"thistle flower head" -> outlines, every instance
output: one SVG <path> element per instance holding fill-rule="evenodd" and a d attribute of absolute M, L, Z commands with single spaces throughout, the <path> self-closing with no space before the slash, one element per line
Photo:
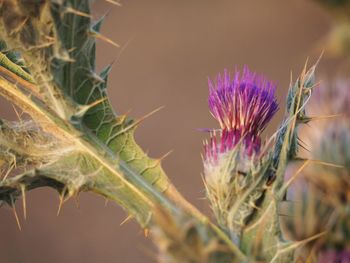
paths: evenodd
<path fill-rule="evenodd" d="M 246 154 L 250 156 L 255 153 L 259 152 L 261 144 L 260 135 L 266 126 L 278 109 L 278 105 L 275 96 L 275 85 L 262 76 L 250 71 L 246 65 L 242 72 L 236 71 L 232 76 L 227 70 L 217 76 L 215 81 L 209 80 L 209 96 L 208 101 L 211 114 L 219 123 L 221 129 L 218 138 L 213 132 L 209 143 L 205 144 L 205 158 L 216 160 L 218 154 L 226 152 L 230 150 L 240 142 L 244 145 Z"/>
<path fill-rule="evenodd" d="M 204 143 L 204 176 L 207 195 L 210 200 L 213 212 L 221 226 L 229 229 L 232 240 L 238 242 L 241 228 L 245 225 L 246 220 L 253 212 L 255 208 L 250 205 L 260 198 L 263 191 L 257 190 L 252 194 L 248 193 L 244 204 L 240 205 L 234 213 L 231 210 L 237 198 L 247 186 L 251 184 L 254 176 L 261 168 L 254 157 L 260 150 L 261 142 L 260 137 L 261 133 L 278 108 L 274 94 L 275 86 L 264 78 L 250 71 L 248 67 L 244 67 L 242 74 L 237 71 L 232 75 L 226 70 L 217 76 L 214 82 L 209 80 L 209 96 L 208 100 L 210 112 L 220 125 L 220 129 L 211 131 L 209 141 Z"/>

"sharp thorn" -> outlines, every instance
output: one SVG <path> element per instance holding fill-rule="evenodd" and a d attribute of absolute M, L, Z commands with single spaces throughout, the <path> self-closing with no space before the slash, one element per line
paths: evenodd
<path fill-rule="evenodd" d="M 79 196 L 77 196 L 79 195 L 75 196 L 74 200 L 75 202 L 76 208 L 79 209 L 80 209 L 80 205 Z"/>
<path fill-rule="evenodd" d="M 133 124 L 137 126 L 140 123 L 146 119 L 150 117 L 164 108 L 166 106 L 161 106 L 159 107 L 147 114 L 142 117 L 134 122 Z"/>
<path fill-rule="evenodd" d="M 100 75 L 93 71 L 92 71 L 90 76 L 95 80 L 100 83 L 105 83 L 105 81 Z"/>
<path fill-rule="evenodd" d="M 120 223 L 120 227 L 121 226 L 130 221 L 133 217 L 130 215 L 129 215 Z"/>
<path fill-rule="evenodd" d="M 87 111 L 99 104 L 107 100 L 107 97 L 104 97 L 100 99 L 93 102 L 93 103 L 86 105 L 81 105 L 78 107 L 78 111 L 74 114 L 74 116 L 79 117 L 83 117 Z"/>
<path fill-rule="evenodd" d="M 63 207 L 64 199 L 64 194 L 63 194 L 59 196 L 59 204 L 57 212 L 57 215 L 58 217 L 61 211 L 62 205 Z"/>
<path fill-rule="evenodd" d="M 321 53 L 314 66 L 317 67 L 321 60 L 324 55 L 325 51 L 325 49 L 322 49 Z"/>
<path fill-rule="evenodd" d="M 308 117 L 311 121 L 318 120 L 328 119 L 331 118 L 342 117 L 345 115 L 343 114 L 334 114 L 330 115 L 326 115 L 316 116 L 312 116 Z"/>
<path fill-rule="evenodd" d="M 19 113 L 16 107 L 12 104 L 13 109 L 19 121 L 22 122 L 22 116 L 23 112 L 21 113 Z"/>
<path fill-rule="evenodd" d="M 310 163 L 311 162 L 322 165 L 327 166 L 338 168 L 344 168 L 344 166 L 342 165 L 335 164 L 319 160 L 316 160 L 310 159 Z"/>
<path fill-rule="evenodd" d="M 114 42 L 114 41 L 107 37 L 95 31 L 92 31 L 91 29 L 90 34 L 97 39 L 99 39 L 108 43 L 118 48 L 120 47 L 120 45 Z"/>
<path fill-rule="evenodd" d="M 15 162 L 13 162 L 7 171 L 5 175 L 2 179 L 2 181 L 5 181 L 13 169 L 13 167 L 14 169 L 16 165 Z"/>
<path fill-rule="evenodd" d="M 65 12 L 74 14 L 79 16 L 91 18 L 92 17 L 91 15 L 80 11 L 76 9 L 70 7 L 66 7 L 65 10 Z"/>
<path fill-rule="evenodd" d="M 306 147 L 308 147 L 304 141 L 299 138 L 298 139 L 297 143 L 298 145 L 298 146 L 302 148 L 308 152 L 310 152 L 310 150 Z"/>
<path fill-rule="evenodd" d="M 147 228 L 145 228 L 144 231 L 144 236 L 147 237 L 149 236 L 150 230 Z"/>
<path fill-rule="evenodd" d="M 27 219 L 27 215 L 26 202 L 26 195 L 25 186 L 23 184 L 19 187 L 21 188 L 22 199 L 23 197 L 22 201 L 23 211 L 23 215 L 25 220 Z"/>
<path fill-rule="evenodd" d="M 173 151 L 174 150 L 171 150 L 165 154 L 158 159 L 160 162 L 162 161 L 170 155 Z"/>
<path fill-rule="evenodd" d="M 306 60 L 304 67 L 301 74 L 303 77 L 307 74 L 307 69 L 308 65 L 309 57 L 307 57 Z"/>
<path fill-rule="evenodd" d="M 121 130 L 117 133 L 113 135 L 113 139 L 114 138 L 132 129 L 137 126 L 143 121 L 149 117 L 153 115 L 165 107 L 163 106 L 162 106 L 158 108 L 145 115 L 137 120 L 133 122 L 133 123 Z"/>
<path fill-rule="evenodd" d="M 253 202 L 248 203 L 250 204 L 250 206 L 257 210 L 261 210 L 261 207 L 259 207 Z"/>
<path fill-rule="evenodd" d="M 17 212 L 15 208 L 15 206 L 12 207 L 13 211 L 17 225 L 20 231 L 22 230 L 22 229 L 19 218 Z"/>
<path fill-rule="evenodd" d="M 121 6 L 123 5 L 119 2 L 114 0 L 104 0 L 107 2 L 117 6 Z"/>
<path fill-rule="evenodd" d="M 302 246 L 306 244 L 327 234 L 327 231 L 323 231 L 323 232 L 317 234 L 305 239 L 300 241 L 294 242 L 286 247 L 281 249 L 281 250 L 286 251 L 290 250 L 295 249 Z"/>

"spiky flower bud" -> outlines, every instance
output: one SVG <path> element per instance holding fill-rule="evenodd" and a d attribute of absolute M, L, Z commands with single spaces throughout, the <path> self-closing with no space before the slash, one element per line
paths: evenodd
<path fill-rule="evenodd" d="M 252 72 L 245 66 L 242 72 L 237 71 L 232 75 L 226 70 L 213 81 L 209 80 L 209 94 L 208 103 L 211 114 L 219 123 L 221 129 L 211 131 L 209 142 L 204 142 L 204 177 L 208 195 L 215 215 L 220 225 L 228 228 L 232 232 L 238 232 L 231 228 L 244 225 L 244 221 L 251 213 L 254 202 L 262 195 L 262 191 L 250 193 L 248 199 L 238 208 L 239 212 L 232 212 L 232 207 L 238 196 L 246 190 L 254 179 L 253 170 L 257 171 L 256 157 L 260 154 L 261 142 L 261 133 L 278 109 L 278 105 L 275 96 L 275 85 L 262 76 Z"/>

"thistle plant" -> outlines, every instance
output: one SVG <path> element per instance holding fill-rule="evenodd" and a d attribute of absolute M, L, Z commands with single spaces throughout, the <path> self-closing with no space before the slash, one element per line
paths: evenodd
<path fill-rule="evenodd" d="M 232 77 L 227 70 L 217 76 L 215 83 L 209 80 L 209 108 L 212 115 L 220 124 L 220 130 L 211 131 L 209 142 L 204 142 L 204 176 L 207 194 L 218 222 L 223 228 L 228 227 L 234 241 L 240 236 L 241 229 L 255 210 L 255 204 L 262 196 L 264 191 L 260 188 L 263 182 L 259 182 L 260 186 L 256 185 L 255 190 L 249 196 L 242 206 L 235 206 L 237 200 L 254 182 L 255 173 L 261 172 L 259 167 L 260 161 L 263 157 L 260 153 L 261 143 L 260 135 L 269 121 L 278 109 L 278 105 L 274 96 L 275 86 L 261 76 L 255 74 L 245 67 L 241 76 L 238 70 Z"/>
<path fill-rule="evenodd" d="M 12 207 L 17 219 L 15 202 L 21 198 L 25 209 L 26 192 L 39 187 L 51 187 L 58 191 L 62 205 L 66 200 L 83 192 L 90 192 L 102 196 L 119 204 L 153 239 L 159 251 L 158 258 L 160 262 L 297 262 L 300 251 L 328 237 L 323 230 L 297 239 L 284 229 L 281 219 L 280 207 L 286 200 L 286 193 L 296 176 L 289 181 L 285 181 L 285 173 L 288 163 L 300 160 L 298 130 L 299 126 L 314 120 L 307 115 L 306 106 L 316 85 L 315 76 L 316 64 L 310 68 L 305 67 L 297 80 L 291 83 L 287 96 L 285 116 L 280 126 L 270 139 L 263 141 L 262 132 L 279 108 L 275 95 L 276 84 L 244 67 L 241 74 L 238 70 L 232 75 L 228 69 L 213 81 L 209 81 L 209 111 L 219 123 L 219 129 L 209 129 L 209 141 L 205 141 L 203 157 L 205 189 L 216 220 L 211 220 L 199 211 L 178 192 L 161 167 L 161 159 L 151 159 L 137 144 L 134 138 L 134 131 L 143 119 L 134 120 L 127 116 L 117 114 L 108 100 L 107 91 L 108 76 L 111 70 L 110 64 L 100 72 L 96 72 L 96 38 L 114 43 L 99 32 L 104 18 L 92 22 L 88 0 L 44 0 L 40 1 L 4 0 L 0 3 L 0 36 L 1 40 L 0 67 L 0 94 L 27 115 L 16 122 L 0 120 L 0 168 L 3 176 L 0 182 L 0 201 Z M 348 212 L 349 200 L 342 199 L 336 207 Z M 291 205 L 289 211 L 300 219 L 304 216 Z M 344 218 L 348 215 L 344 212 L 336 223 L 347 222 Z M 341 229 L 343 224 L 332 224 L 330 229 Z M 325 250 L 318 250 L 322 253 L 330 253 Z"/>

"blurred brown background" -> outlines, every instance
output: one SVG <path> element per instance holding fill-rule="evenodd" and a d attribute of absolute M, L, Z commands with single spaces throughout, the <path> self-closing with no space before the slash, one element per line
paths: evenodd
<path fill-rule="evenodd" d="M 207 76 L 213 76 L 224 68 L 232 68 L 247 64 L 254 70 L 263 73 L 269 78 L 278 82 L 278 99 L 283 105 L 285 92 L 288 87 L 291 69 L 297 75 L 304 64 L 307 56 L 315 57 L 319 55 L 313 48 L 321 41 L 330 28 L 330 17 L 310 0 L 219 0 L 150 0 L 146 1 L 126 0 L 122 2 L 123 7 L 114 7 L 102 0 L 97 0 L 93 6 L 95 18 L 110 10 L 103 28 L 103 33 L 121 45 L 119 49 L 104 43 L 98 43 L 99 68 L 116 59 L 109 83 L 109 92 L 115 108 L 122 113 L 130 111 L 131 116 L 139 117 L 162 105 L 167 107 L 146 121 L 137 132 L 137 140 L 153 156 L 160 156 L 171 150 L 175 150 L 164 162 L 165 170 L 182 193 L 206 213 L 210 213 L 205 200 L 200 174 L 202 169 L 200 154 L 204 135 L 195 129 L 216 125 L 207 111 Z M 0 208 L 0 263 L 9 263 L 116 262 L 153 262 L 154 248 L 134 222 L 119 226 L 126 216 L 122 209 L 110 202 L 106 207 L 103 199 L 89 194 L 81 194 L 79 209 L 73 199 L 64 206 L 60 215 L 56 216 L 59 201 L 56 193 L 47 189 L 41 189 L 27 194 L 28 219 L 23 221 L 21 203 L 16 204 L 23 230 L 18 230 L 12 211 L 8 208 Z M 2 103 L 1 115 L 14 119 L 10 106 Z M 270 131 L 276 127 L 282 115 L 282 110 L 270 126 Z"/>

